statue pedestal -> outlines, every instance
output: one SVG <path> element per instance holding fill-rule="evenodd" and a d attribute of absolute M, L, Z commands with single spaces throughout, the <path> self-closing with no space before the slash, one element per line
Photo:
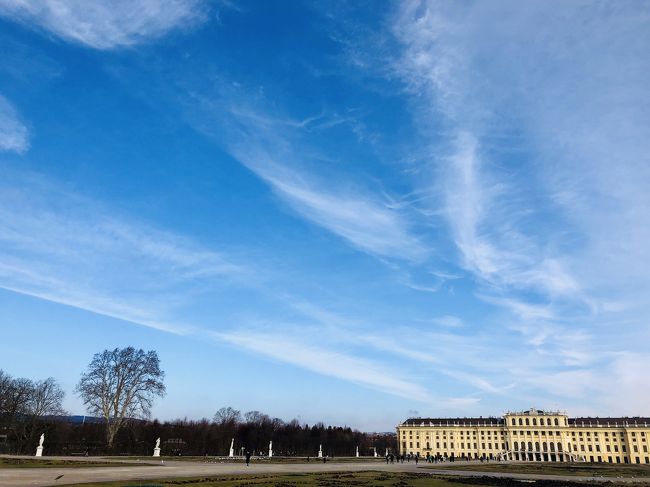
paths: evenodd
<path fill-rule="evenodd" d="M 234 450 L 231 448 L 229 451 L 229 456 L 230 458 L 234 457 Z"/>
<path fill-rule="evenodd" d="M 159 448 L 155 448 L 154 450 L 153 457 L 160 457 L 160 453 L 161 449 Z"/>
<path fill-rule="evenodd" d="M 43 452 L 43 446 L 38 446 L 36 452 L 35 456 L 37 457 L 41 457 Z"/>
<path fill-rule="evenodd" d="M 322 455 L 322 451 L 319 451 L 318 454 L 318 458 L 322 458 L 323 454 Z"/>

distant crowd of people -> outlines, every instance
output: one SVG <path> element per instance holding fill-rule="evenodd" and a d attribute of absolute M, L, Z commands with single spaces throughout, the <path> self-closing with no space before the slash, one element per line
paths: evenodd
<path fill-rule="evenodd" d="M 422 459 L 419 452 L 415 454 L 411 453 L 398 455 L 394 455 L 393 453 L 387 453 L 385 457 L 387 464 L 398 463 L 404 463 L 405 459 L 409 464 L 412 459 L 417 465 L 421 459 Z M 439 463 L 461 461 L 469 462 L 471 459 L 469 456 L 455 457 L 454 456 L 448 457 L 440 455 L 432 455 L 428 453 L 424 459 L 425 463 Z M 246 465 L 249 467 L 252 455 L 250 451 L 246 451 L 245 456 Z M 490 458 L 485 457 L 476 458 L 482 463 L 490 463 Z M 329 457 L 324 455 L 321 460 L 326 463 Z M 307 462 L 310 462 L 311 458 L 308 455 Z M 501 459 L 497 457 L 496 461 L 501 461 Z"/>
<path fill-rule="evenodd" d="M 397 455 L 390 453 L 385 456 L 387 464 L 396 462 L 399 463 L 404 463 L 405 459 L 409 463 L 412 459 L 417 465 L 421 458 L 419 451 L 416 455 L 412 453 Z M 424 459 L 428 463 L 439 463 L 461 461 L 469 462 L 471 459 L 469 456 L 455 457 L 454 456 L 448 457 L 440 455 L 432 455 L 428 453 Z M 485 457 L 481 457 L 476 459 L 483 463 L 489 463 L 491 458 Z M 501 458 L 497 457 L 495 461 L 501 461 Z"/>

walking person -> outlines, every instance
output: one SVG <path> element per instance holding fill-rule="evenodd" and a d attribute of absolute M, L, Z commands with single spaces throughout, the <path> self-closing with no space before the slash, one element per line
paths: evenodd
<path fill-rule="evenodd" d="M 251 457 L 251 453 L 248 451 L 246 451 L 246 457 L 245 455 L 246 461 L 246 466 L 249 466 Z"/>

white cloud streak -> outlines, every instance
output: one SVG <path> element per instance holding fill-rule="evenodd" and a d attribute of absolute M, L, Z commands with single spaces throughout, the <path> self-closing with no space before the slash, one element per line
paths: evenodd
<path fill-rule="evenodd" d="M 103 50 L 130 46 L 160 37 L 175 29 L 187 28 L 205 20 L 207 7 L 205 2 L 197 0 L 116 0 L 109 2 L 90 2 L 82 0 L 0 0 L 0 15 L 19 22 L 48 31 L 64 40 Z"/>
<path fill-rule="evenodd" d="M 641 378 L 632 370 L 644 356 L 637 338 L 649 339 L 647 326 L 650 310 L 644 297 L 650 289 L 649 242 L 650 238 L 649 155 L 650 72 L 648 23 L 650 10 L 633 2 L 568 2 L 560 12 L 547 2 L 458 3 L 443 1 L 411 1 L 398 6 L 392 32 L 400 44 L 400 54 L 392 68 L 410 94 L 424 137 L 437 141 L 423 144 L 437 149 L 431 156 L 433 180 L 429 193 L 442 195 L 428 213 L 435 216 L 441 206 L 459 254 L 459 264 L 476 277 L 478 298 L 507 310 L 502 319 L 510 330 L 522 332 L 522 348 L 539 354 L 537 364 L 522 363 L 518 379 L 521 389 L 559 396 L 568 392 L 558 384 L 571 383 L 577 399 L 601 395 L 600 405 L 632 401 L 638 408 L 635 413 L 647 411 L 635 398 L 634 388 L 643 389 Z M 612 368 L 629 382 L 614 392 L 597 386 L 607 383 Z M 626 323 L 626 328 L 611 329 L 619 319 Z M 594 360 L 598 349 L 605 363 Z"/>
<path fill-rule="evenodd" d="M 11 151 L 21 154 L 27 151 L 29 147 L 29 134 L 27 128 L 21 121 L 15 108 L 11 105 L 7 99 L 0 95 L 0 151 Z"/>
<path fill-rule="evenodd" d="M 286 330 L 283 337 L 279 337 L 277 333 L 271 334 L 263 332 L 237 331 L 229 333 L 215 333 L 214 335 L 218 340 L 225 341 L 241 348 L 324 375 L 334 377 L 397 396 L 430 404 L 434 399 L 425 388 L 396 376 L 390 369 L 370 360 L 352 356 L 344 353 L 339 350 L 333 350 L 292 337 L 286 337 Z"/>
<path fill-rule="evenodd" d="M 260 108 L 251 108 L 246 100 L 254 97 L 244 96 L 237 90 L 224 86 L 221 95 L 230 101 L 224 106 L 214 98 L 201 97 L 194 92 L 192 103 L 195 110 L 200 106 L 201 119 L 208 118 L 211 122 L 194 122 L 198 128 L 214 136 L 214 127 L 206 129 L 206 124 L 220 125 L 223 130 L 218 132 L 220 137 L 226 136 L 223 142 L 232 156 L 267 183 L 280 198 L 298 215 L 342 238 L 354 247 L 374 256 L 421 262 L 428 257 L 429 251 L 412 228 L 412 221 L 406 213 L 394 208 L 393 202 L 381 195 L 380 191 L 370 191 L 341 174 L 325 175 L 326 171 L 320 171 L 314 153 L 315 148 L 303 142 L 299 130 L 311 121 L 294 121 L 286 117 L 276 117 Z M 319 115 L 318 119 L 327 120 L 326 115 Z"/>
<path fill-rule="evenodd" d="M 432 322 L 442 327 L 449 328 L 460 328 L 464 326 L 462 319 L 456 316 L 449 315 L 445 315 L 432 319 Z"/>
<path fill-rule="evenodd" d="M 306 219 L 345 239 L 355 247 L 373 255 L 417 261 L 425 259 L 427 252 L 425 247 L 411 232 L 403 215 L 389 208 L 387 204 L 378 198 L 358 193 L 352 194 L 335 185 L 315 184 L 313 177 L 292 168 L 277 163 L 263 147 L 249 147 L 234 150 L 236 157 L 271 186 L 276 193 L 295 211 Z"/>
<path fill-rule="evenodd" d="M 224 278 L 241 277 L 247 273 L 244 267 L 234 263 L 222 254 L 206 249 L 186 238 L 136 222 L 114 216 L 96 202 L 61 189 L 37 176 L 19 176 L 7 174 L 0 184 L 0 287 L 9 290 L 175 333 L 185 333 L 192 329 L 176 316 L 176 312 L 193 293 L 209 288 Z"/>

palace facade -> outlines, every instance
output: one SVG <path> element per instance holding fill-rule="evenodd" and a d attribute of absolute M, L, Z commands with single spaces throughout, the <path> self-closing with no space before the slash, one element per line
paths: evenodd
<path fill-rule="evenodd" d="M 650 464 L 650 418 L 631 417 L 611 418 L 569 418 L 565 413 L 531 409 L 527 411 L 506 413 L 502 418 L 411 418 L 396 427 L 400 454 L 418 454 L 422 457 L 430 456 L 447 460 L 482 459 L 520 461 L 567 462 L 571 461 L 638 464 Z"/>

